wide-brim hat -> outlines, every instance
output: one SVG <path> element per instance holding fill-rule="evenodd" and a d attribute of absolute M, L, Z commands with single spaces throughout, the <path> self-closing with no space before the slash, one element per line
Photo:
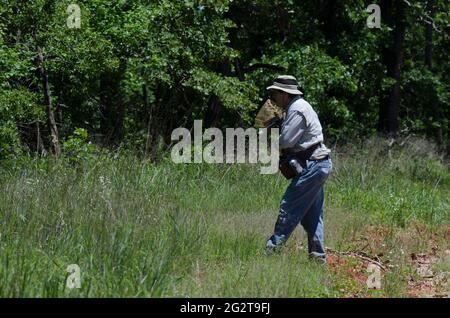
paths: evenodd
<path fill-rule="evenodd" d="M 298 88 L 298 84 L 296 79 L 294 76 L 286 75 L 282 75 L 277 77 L 271 86 L 267 87 L 267 90 L 279 90 L 294 95 L 303 95 L 303 94 Z"/>

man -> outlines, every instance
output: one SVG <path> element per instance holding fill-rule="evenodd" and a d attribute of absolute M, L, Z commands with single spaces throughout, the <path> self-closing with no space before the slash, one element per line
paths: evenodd
<path fill-rule="evenodd" d="M 324 192 L 323 186 L 332 168 L 332 163 L 329 155 L 330 151 L 323 143 L 322 127 L 316 113 L 308 102 L 304 100 L 302 92 L 298 90 L 298 85 L 295 77 L 286 75 L 277 77 L 272 86 L 268 87 L 272 100 L 286 112 L 282 124 L 279 142 L 281 155 L 294 156 L 304 169 L 293 178 L 281 201 L 279 214 L 275 226 L 274 233 L 266 243 L 266 251 L 272 251 L 281 246 L 289 237 L 300 222 L 308 235 L 308 251 L 310 257 L 318 260 L 322 263 L 326 264 L 326 255 L 324 243 L 324 226 L 323 222 Z"/>

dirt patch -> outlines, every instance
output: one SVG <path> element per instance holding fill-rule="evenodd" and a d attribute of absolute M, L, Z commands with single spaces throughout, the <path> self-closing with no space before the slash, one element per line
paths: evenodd
<path fill-rule="evenodd" d="M 381 289 L 381 282 L 383 278 L 383 270 L 378 266 L 379 262 L 375 261 L 372 262 L 367 256 L 354 253 L 344 253 L 332 250 L 327 250 L 327 258 L 328 266 L 335 274 L 343 284 L 339 289 L 343 297 L 353 298 L 358 297 L 372 297 L 371 290 Z M 377 268 L 380 285 L 376 286 L 375 281 L 372 279 L 374 271 L 370 270 L 370 264 Z M 383 296 L 382 292 L 379 296 Z M 380 265 L 384 267 L 381 263 Z"/>
<path fill-rule="evenodd" d="M 360 260 L 349 262 L 348 257 L 338 255 L 328 255 L 329 266 L 336 269 L 339 268 L 343 268 L 348 277 L 359 284 L 364 287 L 368 284 L 366 284 L 368 277 L 367 270 L 369 262 Z"/>
<path fill-rule="evenodd" d="M 382 274 L 391 273 L 398 276 L 403 283 L 407 296 L 412 297 L 450 297 L 450 269 L 450 258 L 449 241 L 450 227 L 446 226 L 438 229 L 434 229 L 422 224 L 414 222 L 407 229 L 390 229 L 383 226 L 372 225 L 359 229 L 357 233 L 353 233 L 350 241 L 345 244 L 347 252 L 330 250 L 328 260 L 331 269 L 341 277 L 345 277 L 354 284 L 352 293 L 345 292 L 346 297 L 370 297 L 374 293 L 368 293 L 367 280 L 370 274 L 368 270 L 369 264 L 380 267 Z M 376 296 L 384 296 L 382 292 Z"/>
<path fill-rule="evenodd" d="M 408 284 L 408 295 L 411 297 L 444 297 L 449 298 L 450 296 L 449 286 L 450 282 L 449 275 L 450 273 L 445 271 L 441 272 L 436 272 L 433 267 L 443 258 L 445 262 L 450 262 L 450 250 L 446 250 L 443 255 L 439 255 L 435 248 L 430 254 L 420 253 L 419 254 L 411 253 L 410 257 L 410 261 L 415 272 L 409 277 Z"/>

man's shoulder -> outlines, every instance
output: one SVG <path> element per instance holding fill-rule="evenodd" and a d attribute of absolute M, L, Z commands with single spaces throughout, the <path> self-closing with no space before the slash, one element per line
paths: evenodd
<path fill-rule="evenodd" d="M 290 107 L 288 112 L 293 112 L 297 111 L 301 113 L 304 113 L 302 112 L 313 110 L 311 105 L 304 99 L 302 98 L 297 99 L 299 100 L 294 101 Z"/>

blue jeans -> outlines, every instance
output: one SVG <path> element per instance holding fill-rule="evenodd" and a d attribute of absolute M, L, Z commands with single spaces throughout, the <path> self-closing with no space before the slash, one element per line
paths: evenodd
<path fill-rule="evenodd" d="M 332 169 L 332 164 L 331 159 L 321 160 L 322 161 L 308 160 L 306 166 L 302 173 L 293 178 L 284 195 L 281 202 L 279 214 L 272 237 L 267 242 L 266 249 L 271 250 L 280 246 L 288 239 L 300 221 L 308 236 L 308 251 L 310 256 L 317 258 L 325 262 L 324 230 L 323 219 L 324 197 L 324 191 L 323 186 Z"/>

